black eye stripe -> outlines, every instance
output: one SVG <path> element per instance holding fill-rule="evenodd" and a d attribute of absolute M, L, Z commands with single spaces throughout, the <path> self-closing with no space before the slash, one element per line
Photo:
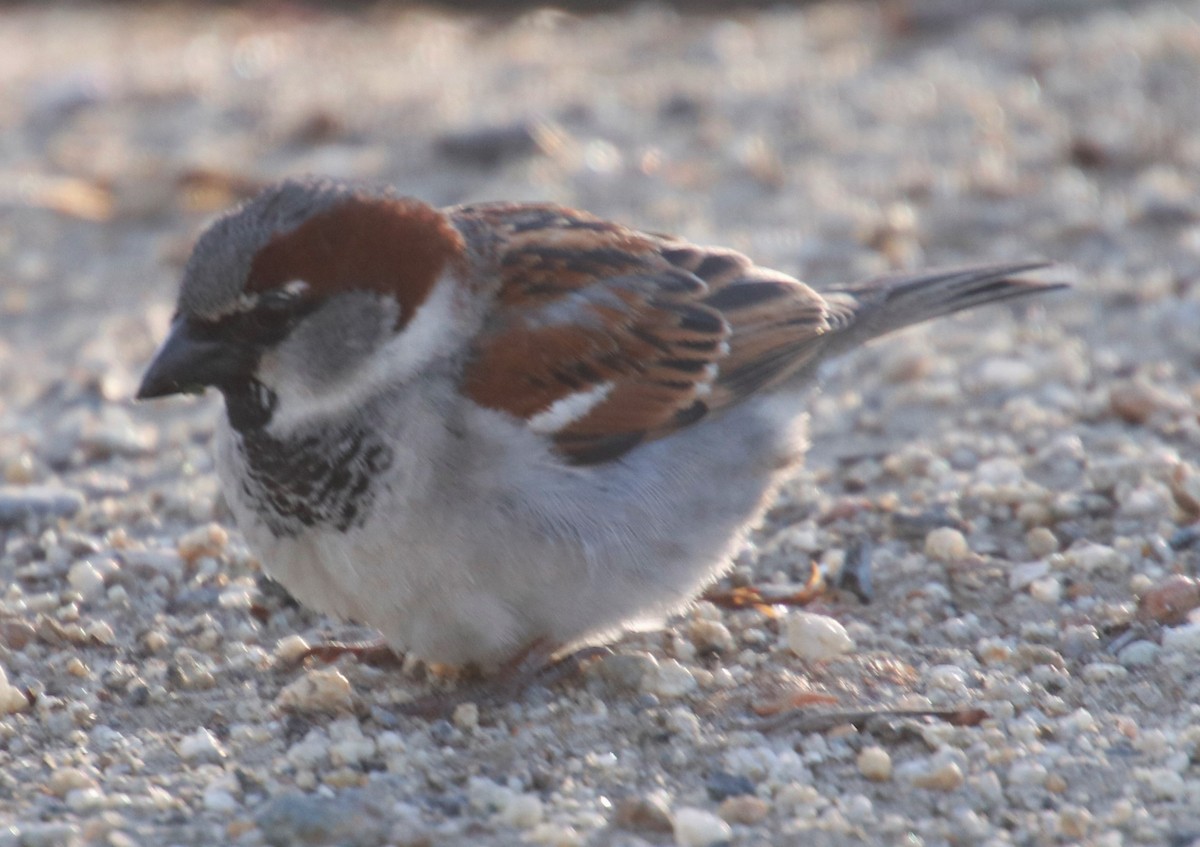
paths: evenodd
<path fill-rule="evenodd" d="M 194 330 L 199 337 L 266 348 L 281 342 L 301 319 L 315 309 L 317 304 L 310 299 L 297 296 L 289 292 L 277 291 L 261 295 L 251 308 L 229 314 L 215 320 L 203 320 L 194 322 Z"/>

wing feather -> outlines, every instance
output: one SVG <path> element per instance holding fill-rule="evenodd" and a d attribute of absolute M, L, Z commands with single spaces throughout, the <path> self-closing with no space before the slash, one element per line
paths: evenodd
<path fill-rule="evenodd" d="M 641 233 L 558 206 L 463 206 L 454 213 L 461 218 L 484 218 L 489 232 L 498 233 L 497 262 L 501 277 L 495 313 L 476 343 L 464 377 L 464 392 L 480 404 L 536 423 L 552 439 L 557 452 L 572 463 L 587 464 L 615 460 L 638 444 L 687 426 L 761 388 L 784 380 L 813 356 L 828 328 L 824 300 L 807 286 L 783 274 L 759 268 L 741 254 Z"/>

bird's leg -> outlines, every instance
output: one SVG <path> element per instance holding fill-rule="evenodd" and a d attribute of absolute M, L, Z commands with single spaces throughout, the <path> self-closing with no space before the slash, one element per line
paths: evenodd
<path fill-rule="evenodd" d="M 533 684 L 548 686 L 577 674 L 586 660 L 610 653 L 606 647 L 587 647 L 557 658 L 553 657 L 558 648 L 546 639 L 537 639 L 498 669 L 496 673 L 474 684 L 463 686 L 454 691 L 427 695 L 400 706 L 399 711 L 405 714 L 427 717 L 443 717 L 460 704 L 470 702 L 492 705 L 501 705 L 516 699 Z"/>
<path fill-rule="evenodd" d="M 804 586 L 791 585 L 787 586 L 746 586 L 727 589 L 714 587 L 705 592 L 701 598 L 723 608 L 736 609 L 752 608 L 769 609 L 770 606 L 779 605 L 802 607 L 811 603 L 826 592 L 826 583 L 823 575 L 815 563 L 811 563 L 808 581 Z"/>
<path fill-rule="evenodd" d="M 331 663 L 346 655 L 351 655 L 358 661 L 376 666 L 391 667 L 403 665 L 404 657 L 391 648 L 381 636 L 377 638 L 351 642 L 335 641 L 325 641 L 311 646 L 301 653 L 297 660 L 297 665 L 310 657 L 326 663 Z"/>

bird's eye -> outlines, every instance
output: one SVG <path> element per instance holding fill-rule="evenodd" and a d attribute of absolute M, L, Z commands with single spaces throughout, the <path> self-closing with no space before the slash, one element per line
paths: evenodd
<path fill-rule="evenodd" d="M 283 339 L 294 325 L 306 312 L 304 301 L 294 293 L 284 290 L 279 290 L 264 293 L 249 311 L 245 312 L 242 317 L 242 331 L 257 343 L 271 345 Z"/>

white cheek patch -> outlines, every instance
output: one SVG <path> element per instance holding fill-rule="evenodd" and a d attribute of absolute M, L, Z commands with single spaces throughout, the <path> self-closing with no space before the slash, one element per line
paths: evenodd
<path fill-rule="evenodd" d="M 315 420 L 341 415 L 361 405 L 388 387 L 408 380 L 432 361 L 451 352 L 457 336 L 453 330 L 459 323 L 453 308 L 455 279 L 445 274 L 437 283 L 403 330 L 373 352 L 343 380 L 328 386 L 314 386 L 294 368 L 282 368 L 279 354 L 265 356 L 258 377 L 276 393 L 278 403 L 268 430 L 278 435 Z"/>
<path fill-rule="evenodd" d="M 614 387 L 609 381 L 598 385 L 591 389 L 570 394 L 552 403 L 548 408 L 528 419 L 528 425 L 531 430 L 540 434 L 553 434 L 583 417 L 605 399 Z"/>

